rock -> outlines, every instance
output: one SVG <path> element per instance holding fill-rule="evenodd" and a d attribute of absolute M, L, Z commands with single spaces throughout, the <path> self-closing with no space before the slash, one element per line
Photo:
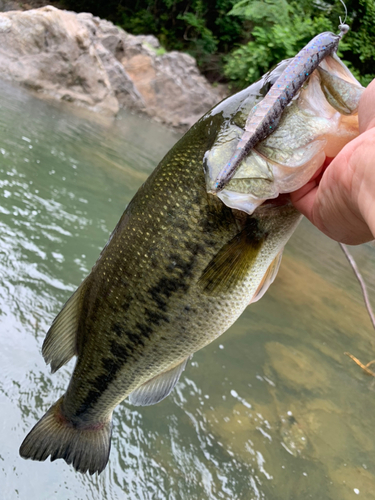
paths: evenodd
<path fill-rule="evenodd" d="M 280 433 L 284 447 L 289 453 L 295 457 L 300 456 L 305 450 L 308 444 L 308 441 L 305 432 L 303 428 L 291 413 L 290 411 L 289 414 L 283 415 L 280 416 Z"/>
<path fill-rule="evenodd" d="M 41 95 L 71 102 L 108 115 L 115 115 L 121 106 L 144 112 L 155 119 L 176 127 L 187 128 L 224 96 L 215 91 L 199 72 L 194 58 L 184 53 L 174 52 L 167 53 L 161 48 L 158 39 L 151 35 L 133 36 L 107 21 L 86 13 L 74 13 L 48 6 L 38 9 L 0 13 L 0 74 L 3 79 L 15 81 Z"/>
<path fill-rule="evenodd" d="M 122 65 L 114 56 L 111 51 L 106 49 L 103 45 L 97 43 L 97 52 L 105 69 L 112 88 L 120 106 L 147 112 L 143 98 Z"/>
<path fill-rule="evenodd" d="M 172 52 L 152 58 L 152 55 L 138 54 L 126 60 L 126 56 L 122 61 L 125 68 L 137 87 L 144 100 L 149 113 L 160 118 L 164 121 L 169 122 L 176 126 L 183 125 L 191 126 L 199 119 L 202 114 L 213 106 L 218 100 L 217 95 L 207 91 L 207 82 L 199 73 L 194 58 L 185 53 Z"/>
<path fill-rule="evenodd" d="M 108 76 L 91 40 L 89 32 L 78 20 L 76 14 L 59 10 L 49 6 L 40 9 L 25 11 L 14 11 L 0 14 L 0 73 L 4 79 L 16 81 L 31 89 L 57 99 L 73 102 L 104 113 L 116 114 L 118 110 L 118 102 L 111 87 Z"/>
<path fill-rule="evenodd" d="M 6 1 L 0 0 L 0 10 L 7 12 L 5 11 L 19 10 L 20 6 L 18 2 L 12 1 Z"/>

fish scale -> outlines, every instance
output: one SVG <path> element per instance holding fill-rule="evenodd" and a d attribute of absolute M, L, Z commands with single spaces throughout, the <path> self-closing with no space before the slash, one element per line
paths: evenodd
<path fill-rule="evenodd" d="M 172 190 L 178 194 L 179 186 L 187 187 L 188 176 L 182 174 L 174 176 L 169 175 L 168 168 L 179 171 L 186 157 L 179 154 L 173 165 L 167 163 L 165 169 L 161 170 L 155 179 L 150 179 L 147 184 L 152 186 L 147 195 L 143 197 L 143 192 L 147 191 L 148 185 L 141 190 L 129 207 L 124 217 L 130 212 L 132 216 L 126 232 L 116 231 L 106 249 L 106 255 L 113 255 L 113 264 L 114 280 L 108 276 L 107 263 L 102 257 L 92 271 L 92 280 L 106 273 L 103 283 L 99 285 L 105 296 L 106 280 L 110 285 L 112 295 L 122 295 L 122 288 L 118 289 L 113 287 L 118 268 L 123 265 L 126 274 L 121 274 L 121 278 L 126 280 L 126 286 L 137 292 L 137 300 L 133 301 L 126 313 L 126 328 L 132 331 L 137 340 L 145 340 L 145 346 L 138 344 L 143 349 L 147 347 L 148 339 L 146 331 L 141 332 L 140 327 L 145 317 L 143 304 L 148 303 L 149 316 L 156 316 L 154 323 L 161 323 L 164 327 L 158 335 L 162 336 L 164 330 L 175 330 L 176 326 L 171 322 L 169 310 L 177 307 L 173 300 L 166 307 L 166 301 L 172 294 L 177 302 L 182 301 L 180 307 L 182 311 L 190 302 L 188 294 L 189 279 L 182 279 L 182 273 L 187 274 L 190 279 L 194 278 L 194 271 L 199 274 L 206 263 L 201 254 L 202 263 L 199 267 L 199 252 L 196 243 L 186 255 L 186 243 L 197 240 L 195 233 L 199 233 L 202 229 L 191 223 L 191 212 L 197 212 L 191 205 L 191 199 L 185 200 L 178 195 L 180 205 L 169 212 L 164 209 L 166 199 L 171 200 L 168 191 Z M 170 234 L 168 218 L 174 218 L 174 225 L 178 228 L 179 220 L 175 215 L 176 209 L 187 215 L 180 221 L 185 236 Z M 109 314 L 106 310 L 107 302 L 102 301 L 97 313 L 90 321 L 95 322 L 98 315 L 110 321 L 112 317 L 122 316 L 117 309 Z M 139 380 L 131 373 L 133 379 L 129 391 L 138 383 L 153 376 L 155 369 L 151 372 L 146 371 Z M 125 333 L 115 341 L 120 346 L 131 349 L 134 342 L 126 342 L 129 338 Z M 144 260 L 138 249 L 147 246 L 150 258 L 148 261 Z M 87 363 L 82 358 L 83 369 L 86 370 L 86 364 L 96 368 L 92 370 L 97 374 L 97 365 L 91 361 Z M 126 248 L 126 262 L 117 251 L 121 248 Z M 212 252 L 211 259 L 217 249 L 217 242 L 211 241 Z M 168 360 L 163 360 L 164 365 L 156 368 L 157 372 L 168 364 Z M 90 347 L 90 340 L 83 337 L 82 342 Z M 76 368 L 77 377 L 80 377 L 80 361 Z M 74 394 L 71 399 L 75 401 L 82 399 Z M 181 265 L 172 265 L 179 257 Z M 179 355 L 183 357 L 190 353 L 183 352 Z M 137 349 L 132 349 L 132 355 L 136 355 Z M 75 389 L 68 388 L 68 395 Z M 204 225 L 209 226 L 209 217 Z M 201 249 L 200 254 L 209 253 Z M 223 245 L 219 236 L 219 246 Z M 195 269 L 190 269 L 196 261 Z M 229 235 L 234 235 L 233 228 Z M 162 270 L 157 275 L 155 270 Z M 94 399 L 90 405 L 96 404 Z M 144 231 L 145 223 L 148 230 Z M 191 171 L 190 164 L 187 170 Z M 148 218 L 151 212 L 152 219 Z M 170 249 L 168 254 L 165 249 Z M 120 227 L 124 221 L 120 221 Z M 100 327 L 106 328 L 105 324 Z"/>

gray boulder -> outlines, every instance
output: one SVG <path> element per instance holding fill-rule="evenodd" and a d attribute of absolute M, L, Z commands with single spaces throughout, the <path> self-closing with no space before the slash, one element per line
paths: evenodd
<path fill-rule="evenodd" d="M 121 106 L 144 112 L 155 119 L 177 127 L 187 128 L 222 97 L 217 90 L 212 88 L 198 70 L 194 58 L 184 53 L 164 51 L 154 36 L 132 36 L 111 23 L 87 13 L 78 14 L 47 6 L 37 10 L 0 12 L 0 78 L 18 82 L 39 95 L 67 101 L 109 115 L 115 115 Z"/>
<path fill-rule="evenodd" d="M 0 14 L 0 74 L 3 79 L 15 81 L 37 92 L 54 98 L 68 101 L 85 106 L 91 109 L 113 115 L 118 112 L 119 107 L 104 66 L 93 45 L 89 32 L 79 21 L 76 14 L 59 10 L 53 7 L 48 6 L 40 9 L 25 11 L 12 11 Z"/>

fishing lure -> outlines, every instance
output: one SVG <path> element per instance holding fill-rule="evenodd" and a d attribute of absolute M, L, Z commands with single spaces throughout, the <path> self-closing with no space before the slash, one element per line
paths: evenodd
<path fill-rule="evenodd" d="M 241 162 L 255 145 L 269 136 L 277 126 L 283 111 L 296 95 L 309 76 L 318 66 L 323 59 L 337 50 L 340 39 L 349 31 L 349 26 L 340 22 L 338 35 L 331 32 L 325 32 L 318 35 L 311 40 L 292 60 L 273 85 L 265 97 L 255 108 L 254 113 L 250 115 L 246 123 L 244 132 L 231 159 L 220 172 L 216 179 L 213 192 L 216 193 L 222 190 L 227 183 L 231 180 Z"/>

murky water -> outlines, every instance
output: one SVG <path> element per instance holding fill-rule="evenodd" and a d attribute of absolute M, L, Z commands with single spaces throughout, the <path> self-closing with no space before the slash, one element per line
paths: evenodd
<path fill-rule="evenodd" d="M 251 306 L 225 335 L 195 355 L 171 396 L 158 405 L 141 409 L 124 402 L 114 413 L 113 444 L 108 467 L 99 477 L 80 475 L 62 461 L 38 463 L 21 459 L 17 452 L 25 434 L 62 393 L 70 377 L 73 361 L 51 377 L 40 353 L 45 332 L 67 298 L 88 272 L 134 192 L 178 137 L 159 126 L 125 113 L 118 120 L 101 122 L 68 109 L 38 101 L 22 91 L 0 83 L 0 477 L 0 499 L 58 499 L 171 499 L 175 500 L 208 499 L 326 500 L 375 499 L 375 377 L 367 376 L 344 352 L 349 352 L 365 363 L 375 358 L 375 334 L 365 311 L 357 283 L 338 246 L 304 222 L 291 240 L 276 282 L 260 302 Z M 370 293 L 375 296 L 375 247 L 365 245 L 352 250 L 369 284 Z"/>

